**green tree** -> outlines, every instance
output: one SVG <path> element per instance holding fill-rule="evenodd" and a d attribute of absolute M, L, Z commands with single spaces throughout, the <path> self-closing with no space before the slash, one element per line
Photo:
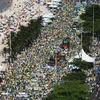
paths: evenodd
<path fill-rule="evenodd" d="M 16 54 L 21 53 L 22 50 L 23 52 L 23 50 L 28 48 L 30 43 L 31 45 L 33 40 L 34 42 L 35 38 L 36 40 L 37 38 L 41 33 L 42 23 L 42 17 L 37 18 L 39 19 L 36 19 L 32 20 L 34 19 L 30 20 L 30 21 L 28 25 L 29 26 L 23 26 L 23 25 L 19 27 L 19 31 L 17 33 L 13 32 L 9 33 L 11 34 L 11 44 L 12 52 L 11 53 L 13 54 L 11 54 L 13 58 Z M 10 48 L 10 34 L 8 37 L 8 45 Z"/>
<path fill-rule="evenodd" d="M 90 51 L 89 47 L 91 46 L 92 42 L 92 37 L 90 36 L 88 36 L 83 33 L 84 34 L 82 38 L 82 41 L 83 45 L 82 46 L 85 52 L 89 53 Z"/>
<path fill-rule="evenodd" d="M 81 69 L 87 70 L 90 65 L 89 63 L 85 61 L 80 58 L 78 60 L 77 58 L 73 60 L 74 61 L 69 64 L 72 64 L 80 68 Z"/>
<path fill-rule="evenodd" d="M 68 80 L 63 84 L 59 85 L 55 85 L 53 88 L 52 92 L 50 92 L 46 98 L 43 98 L 43 100 L 86 100 L 86 96 L 87 98 L 88 96 L 87 92 L 89 88 L 87 84 L 85 83 L 83 83 L 79 80 Z"/>
<path fill-rule="evenodd" d="M 95 36 L 99 37 L 97 36 L 99 36 L 100 39 L 100 12 L 99 14 L 100 10 L 100 6 L 98 5 L 94 5 L 96 4 L 89 6 L 86 8 L 86 12 L 79 17 L 83 20 L 84 20 L 83 25 L 83 30 L 85 31 L 89 31 L 87 32 L 93 33 L 93 7 L 94 9 L 94 28 Z"/>
<path fill-rule="evenodd" d="M 67 74 L 69 75 L 63 77 L 64 80 L 80 80 L 84 82 L 85 82 L 86 76 L 86 74 L 82 71 L 74 73 Z"/>

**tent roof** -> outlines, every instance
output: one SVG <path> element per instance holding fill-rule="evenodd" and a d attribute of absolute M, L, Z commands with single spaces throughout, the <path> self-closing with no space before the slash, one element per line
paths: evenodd
<path fill-rule="evenodd" d="M 95 57 L 91 57 L 85 53 L 85 52 L 82 48 L 82 59 L 88 62 L 95 62 Z"/>
<path fill-rule="evenodd" d="M 82 49 L 80 53 L 78 53 L 80 54 L 73 57 L 72 56 L 68 62 L 72 62 L 74 59 L 75 58 L 82 58 L 82 60 L 84 60 L 88 62 L 95 62 L 95 57 L 91 57 L 85 53 L 86 52 Z"/>

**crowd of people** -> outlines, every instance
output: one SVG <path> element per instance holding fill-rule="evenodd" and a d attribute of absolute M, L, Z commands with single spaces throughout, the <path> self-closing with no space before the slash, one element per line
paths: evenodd
<path fill-rule="evenodd" d="M 74 49 L 78 49 L 74 46 L 77 45 L 78 42 L 76 41 L 79 41 L 78 37 L 75 37 L 75 32 L 72 30 L 71 25 L 73 21 L 72 22 L 73 10 L 73 5 L 67 4 L 68 3 L 64 4 L 58 11 L 57 19 L 55 20 L 54 20 L 53 24 L 43 27 L 42 31 L 41 29 L 41 34 L 33 44 L 32 47 L 30 47 L 26 50 L 22 52 L 22 53 L 18 58 L 18 60 L 13 63 L 8 69 L 8 71 L 5 76 L 2 85 L 2 90 L 5 92 L 11 93 L 7 97 L 8 98 L 16 98 L 16 94 L 18 94 L 18 92 L 26 92 L 30 97 L 38 99 L 38 98 L 42 98 L 48 93 L 49 93 L 51 85 L 61 81 L 61 77 L 65 74 L 66 71 L 66 74 L 68 70 L 63 70 L 63 68 L 67 66 L 67 62 L 69 57 L 73 55 L 76 50 Z M 56 51 L 57 52 L 59 52 L 65 55 L 66 60 L 65 61 L 65 63 L 63 63 L 64 61 L 61 61 L 57 62 L 57 66 L 49 66 L 48 63 L 51 56 L 55 56 Z M 60 48 L 60 45 L 65 37 L 70 37 L 70 50 L 64 50 Z M 13 20 L 13 15 L 12 18 Z M 18 22 L 17 20 L 16 22 Z M 75 45 L 73 46 L 71 45 Z M 70 55 L 71 53 L 72 55 Z M 6 96 L 4 97 L 6 98 Z"/>
<path fill-rule="evenodd" d="M 62 80 L 61 81 L 62 76 L 69 72 L 70 72 L 70 70 L 67 66 L 69 58 L 74 55 L 79 53 L 81 49 L 80 43 L 80 39 L 78 38 L 77 33 L 76 31 L 72 29 L 72 26 L 73 22 L 72 17 L 74 17 L 74 2 L 69 3 L 65 2 L 63 2 L 57 13 L 57 17 L 56 20 L 53 21 L 53 24 L 49 25 L 46 26 L 41 29 L 41 34 L 37 39 L 37 40 L 33 42 L 33 45 L 26 50 L 22 52 L 20 56 L 18 56 L 17 60 L 12 64 L 9 66 L 8 64 L 8 68 L 7 72 L 4 72 L 5 75 L 3 81 L 1 85 L 2 88 L 0 88 L 2 92 L 6 92 L 10 94 L 6 95 L 0 95 L 1 100 L 7 100 L 5 99 L 12 100 L 16 100 L 17 97 L 16 96 L 19 92 L 23 92 L 27 93 L 30 97 L 30 99 L 28 100 L 39 100 L 39 99 L 44 97 L 49 93 L 51 89 L 50 86 L 52 86 L 54 84 L 61 82 Z M 23 12 L 23 17 L 19 17 L 20 20 L 18 24 L 17 18 L 15 18 L 15 15 L 18 16 L 16 12 L 14 15 L 10 16 L 10 20 L 9 17 L 8 20 L 3 20 L 6 21 L 12 25 L 15 25 L 20 24 L 21 20 L 23 20 L 23 18 L 26 18 L 26 13 L 30 13 L 29 6 L 25 6 L 27 7 L 20 13 L 18 13 L 18 14 L 22 14 Z M 54 66 L 49 66 L 48 63 L 51 56 L 55 56 L 57 52 L 61 52 L 60 53 L 65 55 L 65 60 L 62 59 L 62 61 L 57 61 Z M 70 39 L 70 46 L 68 49 L 64 49 L 60 48 L 60 45 L 65 37 L 69 37 Z M 9 30 L 7 29 L 6 29 L 2 32 L 9 33 L 5 31 Z M 9 24 L 4 25 L 7 26 L 9 29 Z M 8 17 L 6 15 L 3 19 Z M 28 12 L 24 10 L 26 9 L 29 11 Z"/>
<path fill-rule="evenodd" d="M 12 14 L 10 15 L 2 15 L 1 13 L 0 18 L 0 34 L 3 35 L 4 33 L 4 39 L 3 37 L 2 43 L 5 43 L 6 45 L 6 41 L 4 40 L 7 40 L 7 34 L 8 36 L 10 32 L 13 31 L 18 31 L 19 26 L 23 25 L 27 25 L 27 24 L 31 18 L 32 19 L 34 16 L 35 15 L 39 12 L 36 10 L 37 4 L 36 6 L 34 2 L 30 3 L 31 2 L 25 2 L 22 4 L 16 5 L 15 3 L 13 10 L 14 10 Z M 18 10 L 16 10 L 17 7 Z"/>

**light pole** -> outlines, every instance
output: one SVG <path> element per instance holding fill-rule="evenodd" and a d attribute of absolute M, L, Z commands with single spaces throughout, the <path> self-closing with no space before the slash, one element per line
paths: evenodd
<path fill-rule="evenodd" d="M 82 41 L 82 31 L 81 34 L 81 51 L 82 49 L 82 44 L 83 46 Z"/>
<path fill-rule="evenodd" d="M 99 6 L 100 4 L 100 0 L 99 1 Z"/>
<path fill-rule="evenodd" d="M 56 79 L 56 83 L 58 81 L 57 74 L 57 50 L 55 53 L 55 71 Z"/>
<path fill-rule="evenodd" d="M 82 40 L 83 36 L 82 35 L 83 30 L 82 21 L 81 23 L 81 31 L 80 29 L 81 37 L 81 51 L 83 47 Z"/>
<path fill-rule="evenodd" d="M 11 50 L 12 50 L 11 45 L 11 31 L 10 34 L 10 53 L 9 57 L 10 57 L 9 61 L 9 65 L 11 62 L 11 53 L 12 55 Z"/>
<path fill-rule="evenodd" d="M 40 0 L 38 0 L 38 17 L 40 17 Z"/>
<path fill-rule="evenodd" d="M 94 40 L 94 3 L 93 5 L 93 42 Z"/>
<path fill-rule="evenodd" d="M 87 0 L 87 7 L 89 3 L 89 0 Z"/>

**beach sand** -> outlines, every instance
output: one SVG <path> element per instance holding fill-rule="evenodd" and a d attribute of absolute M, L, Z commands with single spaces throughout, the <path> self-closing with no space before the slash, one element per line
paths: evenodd
<path fill-rule="evenodd" d="M 15 13 L 16 15 L 17 12 L 21 12 L 21 11 L 25 6 L 25 2 L 29 1 L 27 0 L 13 0 L 13 2 L 11 6 L 12 7 L 8 7 L 10 8 L 5 11 L 1 13 L 0 14 L 0 15 L 4 16 L 7 15 L 5 16 L 10 16 L 14 14 Z M 34 13 L 35 11 L 39 12 L 39 8 L 42 14 L 43 13 L 44 15 L 44 13 L 47 14 L 51 12 L 46 8 L 47 7 L 41 4 L 38 4 L 34 2 L 33 1 L 34 5 L 34 9 L 33 7 Z M 3 32 L 0 32 L 1 36 L 0 37 L 0 63 L 1 65 L 2 61 L 6 60 L 5 59 L 2 55 L 3 48 L 7 46 L 8 45 L 2 44 L 2 38 L 3 40 L 5 36 Z M 22 24 L 25 24 L 25 22 L 22 22 Z M 37 15 L 38 17 L 39 13 L 37 13 Z M 1 23 L 1 18 L 0 21 Z M 7 65 L 2 65 L 5 66 Z M 30 18 L 26 18 L 28 19 Z M 31 9 L 32 9 L 32 8 L 31 7 Z M 28 21 L 29 21 L 30 20 L 28 20 Z"/>

